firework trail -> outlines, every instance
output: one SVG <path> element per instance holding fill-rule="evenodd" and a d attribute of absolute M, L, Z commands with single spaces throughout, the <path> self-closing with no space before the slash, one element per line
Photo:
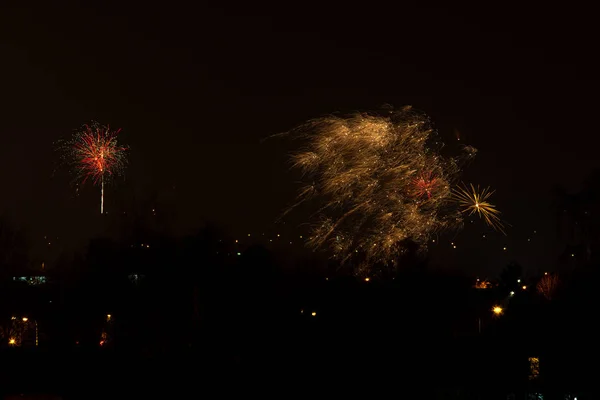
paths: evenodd
<path fill-rule="evenodd" d="M 286 134 L 306 141 L 305 147 L 293 156 L 293 166 L 302 171 L 305 184 L 294 207 L 311 200 L 316 202 L 315 224 L 308 244 L 314 247 L 326 247 L 332 250 L 334 257 L 344 263 L 352 260 L 356 273 L 372 273 L 374 268 L 397 267 L 398 257 L 405 252 L 409 241 L 424 249 L 433 234 L 462 225 L 463 215 L 457 207 L 452 191 L 463 163 L 471 159 L 477 150 L 466 145 L 461 155 L 455 158 L 441 156 L 441 146 L 428 118 L 408 107 L 399 110 L 380 113 L 355 113 L 344 117 L 330 116 L 313 120 Z"/>
<path fill-rule="evenodd" d="M 501 232 L 506 235 L 503 222 L 500 219 L 499 215 L 500 213 L 493 204 L 491 204 L 488 200 L 494 192 L 489 187 L 482 190 L 472 185 L 468 186 L 464 185 L 460 186 L 453 190 L 453 195 L 461 208 L 463 213 L 470 215 L 477 214 L 491 227 L 496 230 Z"/>
<path fill-rule="evenodd" d="M 551 300 L 556 292 L 559 285 L 560 285 L 560 281 L 558 275 L 554 274 L 549 275 L 545 275 L 538 283 L 536 287 L 539 294 L 543 295 L 547 300 Z"/>
<path fill-rule="evenodd" d="M 77 179 L 84 183 L 89 180 L 101 186 L 101 214 L 103 214 L 104 206 L 104 186 L 107 180 L 116 175 L 122 174 L 126 165 L 126 148 L 117 144 L 117 135 L 121 130 L 111 131 L 110 127 L 101 125 L 95 121 L 88 125 L 84 125 L 76 131 L 70 140 L 60 143 L 59 148 L 63 153 L 63 158 L 71 167 Z"/>

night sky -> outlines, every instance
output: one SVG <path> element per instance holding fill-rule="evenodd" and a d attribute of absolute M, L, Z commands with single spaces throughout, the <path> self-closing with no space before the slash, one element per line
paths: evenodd
<path fill-rule="evenodd" d="M 596 166 L 598 90 L 594 13 L 590 10 L 511 7 L 505 3 L 470 5 L 453 2 L 446 8 L 395 2 L 393 6 L 367 2 L 358 7 L 279 2 L 279 6 L 241 5 L 230 2 L 220 8 L 187 5 L 108 2 L 81 5 L 0 8 L 1 112 L 0 178 L 4 190 L 0 200 L 0 212 L 10 217 L 35 245 L 45 241 L 44 236 L 60 237 L 66 247 L 91 235 L 99 209 L 99 190 L 88 184 L 77 192 L 66 173 L 58 168 L 53 143 L 90 119 L 122 129 L 122 141 L 132 147 L 127 175 L 107 190 L 107 212 L 148 212 L 159 204 L 175 206 L 178 214 L 172 217 L 175 231 L 184 233 L 209 218 L 237 234 L 278 230 L 273 221 L 293 199 L 297 179 L 286 160 L 291 145 L 280 140 L 260 140 L 327 113 L 377 109 L 384 104 L 411 105 L 429 114 L 449 147 L 458 139 L 479 149 L 476 160 L 465 170 L 464 180 L 496 189 L 493 200 L 511 226 L 506 237 L 488 230 L 480 220 L 473 220 L 458 237 L 440 237 L 431 250 L 432 262 L 443 268 L 460 268 L 473 274 L 494 275 L 512 259 L 533 270 L 552 270 L 557 262 L 556 229 L 552 191 L 558 184 L 574 191 Z M 302 215 L 280 229 L 291 236 Z"/>

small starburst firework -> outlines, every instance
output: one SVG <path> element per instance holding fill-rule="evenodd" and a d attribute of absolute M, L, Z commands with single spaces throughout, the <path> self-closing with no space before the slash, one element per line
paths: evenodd
<path fill-rule="evenodd" d="M 103 213 L 104 187 L 105 181 L 114 176 L 122 173 L 126 165 L 126 147 L 119 146 L 117 142 L 117 135 L 121 130 L 112 131 L 110 127 L 101 125 L 95 121 L 90 124 L 84 126 L 75 132 L 71 139 L 60 143 L 59 148 L 62 152 L 63 160 L 70 165 L 77 179 L 84 183 L 89 179 L 95 184 L 101 184 L 101 213 Z"/>
<path fill-rule="evenodd" d="M 452 191 L 454 198 L 461 208 L 463 213 L 470 215 L 476 214 L 483 219 L 492 228 L 506 235 L 503 223 L 499 217 L 500 213 L 493 204 L 491 204 L 488 200 L 494 192 L 488 187 L 482 190 L 480 190 L 479 186 L 476 187 L 472 184 L 468 186 L 463 184 Z"/>
<path fill-rule="evenodd" d="M 434 191 L 438 189 L 438 185 L 442 182 L 431 172 L 422 173 L 412 181 L 413 187 L 413 193 L 415 197 L 419 197 L 429 199 L 431 199 L 434 193 Z"/>
<path fill-rule="evenodd" d="M 440 151 L 442 146 L 428 118 L 409 107 L 378 113 L 356 113 L 346 116 L 330 116 L 313 120 L 286 134 L 305 141 L 305 147 L 293 156 L 293 166 L 301 171 L 306 184 L 293 208 L 308 201 L 316 202 L 314 229 L 307 243 L 315 248 L 327 247 L 342 264 L 351 260 L 355 272 L 373 275 L 374 270 L 380 271 L 389 267 L 396 268 L 399 258 L 413 242 L 420 249 L 425 249 L 433 234 L 462 226 L 462 214 L 453 200 L 451 188 L 456 182 L 462 164 L 469 161 L 477 150 L 466 146 L 464 152 L 455 158 L 443 156 Z"/>

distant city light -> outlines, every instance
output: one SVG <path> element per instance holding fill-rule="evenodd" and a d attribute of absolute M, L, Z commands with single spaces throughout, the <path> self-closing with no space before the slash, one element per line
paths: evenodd
<path fill-rule="evenodd" d="M 235 243 L 238 243 L 238 240 L 236 238 Z"/>
<path fill-rule="evenodd" d="M 277 234 L 277 237 L 280 237 L 280 234 Z"/>
<path fill-rule="evenodd" d="M 507 247 L 503 247 L 503 250 L 506 251 L 507 249 Z"/>
<path fill-rule="evenodd" d="M 499 306 L 494 306 L 492 310 L 495 315 L 501 315 L 503 312 L 503 308 Z"/>
<path fill-rule="evenodd" d="M 8 343 L 10 344 L 8 345 L 14 345 L 16 344 L 16 340 L 14 338 L 10 338 Z"/>
<path fill-rule="evenodd" d="M 242 254 L 239 252 L 237 252 L 237 255 L 240 256 Z"/>
<path fill-rule="evenodd" d="M 28 318 L 27 317 L 23 317 L 22 320 L 23 322 L 27 322 L 28 320 Z"/>
<path fill-rule="evenodd" d="M 514 296 L 515 292 L 513 291 L 511 291 L 510 294 L 512 296 Z"/>
<path fill-rule="evenodd" d="M 369 276 L 368 278 L 367 276 L 364 280 L 366 281 L 364 282 L 369 282 L 370 280 Z"/>
<path fill-rule="evenodd" d="M 526 290 L 527 288 L 526 284 L 525 286 L 524 284 L 522 287 L 523 290 Z"/>
<path fill-rule="evenodd" d="M 576 255 L 572 254 L 571 253 L 571 257 L 574 257 Z"/>
<path fill-rule="evenodd" d="M 44 276 L 28 276 L 24 277 L 13 277 L 13 281 L 17 281 L 27 283 L 27 284 L 35 286 L 36 285 L 40 285 L 46 283 L 46 277 Z"/>
<path fill-rule="evenodd" d="M 316 316 L 316 312 L 312 312 L 311 314 L 313 317 Z"/>
<path fill-rule="evenodd" d="M 107 314 L 106 318 L 107 316 L 107 321 L 110 321 L 112 317 L 111 314 Z"/>
<path fill-rule="evenodd" d="M 248 237 L 251 237 L 251 235 L 252 234 L 248 233 Z"/>
<path fill-rule="evenodd" d="M 521 281 L 521 279 L 517 279 L 517 283 L 520 283 Z"/>
<path fill-rule="evenodd" d="M 548 275 L 548 272 L 544 272 L 544 275 Z"/>

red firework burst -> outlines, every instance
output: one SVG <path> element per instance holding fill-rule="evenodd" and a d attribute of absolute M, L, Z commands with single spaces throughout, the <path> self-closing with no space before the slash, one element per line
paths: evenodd
<path fill-rule="evenodd" d="M 90 125 L 85 125 L 78 131 L 73 136 L 69 141 L 61 141 L 59 147 L 63 154 L 63 159 L 72 167 L 77 179 L 84 183 L 89 179 L 93 180 L 94 184 L 101 184 L 101 203 L 100 207 L 102 215 L 104 212 L 104 191 L 105 181 L 112 176 L 122 173 L 126 164 L 126 157 L 125 155 L 127 148 L 117 144 L 117 135 L 121 130 L 111 131 L 110 127 L 101 125 L 93 121 Z"/>
<path fill-rule="evenodd" d="M 121 130 L 112 131 L 107 127 L 95 123 L 91 125 L 85 125 L 80 131 L 76 133 L 70 144 L 70 150 L 71 156 L 78 174 L 84 182 L 90 179 L 96 184 L 105 178 L 105 175 L 111 175 L 122 172 L 125 166 L 126 161 L 125 154 L 126 148 L 117 144 L 117 135 Z"/>
<path fill-rule="evenodd" d="M 427 199 L 431 199 L 433 193 L 437 187 L 440 182 L 431 171 L 420 173 L 412 182 L 412 192 L 413 196 L 421 198 L 426 197 Z"/>

